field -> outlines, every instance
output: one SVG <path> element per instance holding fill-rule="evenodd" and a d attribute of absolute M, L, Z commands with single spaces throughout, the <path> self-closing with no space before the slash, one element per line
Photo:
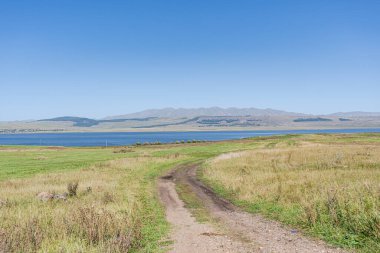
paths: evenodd
<path fill-rule="evenodd" d="M 226 142 L 137 146 L 129 147 L 91 148 L 32 147 L 16 146 L 0 147 L 0 252 L 165 252 L 167 245 L 172 243 L 167 237 L 171 227 L 165 218 L 165 210 L 158 198 L 156 180 L 178 164 L 200 162 L 204 164 L 198 176 L 218 193 L 250 212 L 260 212 L 269 217 L 295 226 L 312 235 L 344 247 L 370 252 L 379 250 L 380 226 L 379 214 L 380 202 L 380 134 L 358 134 L 354 135 L 309 135 L 268 137 Z M 44 202 L 40 193 L 51 194 L 58 197 Z"/>
<path fill-rule="evenodd" d="M 123 158 L 111 161 L 89 165 L 78 170 L 74 169 L 77 164 L 73 162 L 70 171 L 42 174 L 29 178 L 13 180 L 3 180 L 0 184 L 0 197 L 1 201 L 0 217 L 2 221 L 0 227 L 0 248 L 6 252 L 125 252 L 130 249 L 136 249 L 143 248 L 148 249 L 158 247 L 150 242 L 157 242 L 166 230 L 167 226 L 160 208 L 154 199 L 153 182 L 150 178 L 155 177 L 161 170 L 174 164 L 177 159 L 169 158 L 145 158 Z M 68 184 L 78 182 L 78 188 L 75 196 L 70 197 L 65 201 L 59 199 L 46 202 L 37 200 L 35 195 L 41 192 L 64 193 Z M 71 163 L 67 160 L 66 165 Z"/>
<path fill-rule="evenodd" d="M 185 144 L 139 147 L 93 148 L 9 147 L 0 147 L 0 252 L 125 252 L 126 250 L 142 252 L 157 252 L 166 242 L 162 240 L 168 232 L 168 225 L 165 219 L 163 207 L 159 203 L 156 194 L 156 178 L 165 171 L 180 163 L 206 159 L 224 151 L 236 150 L 242 147 L 242 143 L 225 144 L 204 144 Z M 36 194 L 43 192 L 61 194 L 67 191 L 67 185 L 78 183 L 77 194 L 64 201 L 59 199 L 45 202 L 37 199 Z"/>
<path fill-rule="evenodd" d="M 310 234 L 324 239 L 334 244 L 348 248 L 354 248 L 364 252 L 380 252 L 380 135 L 337 135 L 333 136 L 325 135 L 287 137 L 269 140 L 252 150 L 224 155 L 210 161 L 204 166 L 202 178 L 212 186 L 216 192 L 249 211 L 262 213 L 273 219 L 302 228 Z"/>

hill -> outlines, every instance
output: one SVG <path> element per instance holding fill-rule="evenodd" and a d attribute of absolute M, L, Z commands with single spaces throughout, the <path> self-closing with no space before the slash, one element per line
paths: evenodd
<path fill-rule="evenodd" d="M 366 112 L 358 111 L 355 111 L 351 112 L 339 112 L 331 114 L 327 115 L 329 116 L 344 117 L 380 117 L 380 112 Z"/>
<path fill-rule="evenodd" d="M 325 115 L 318 115 L 306 114 L 270 109 L 244 108 L 229 108 L 211 107 L 209 108 L 170 108 L 146 110 L 140 112 L 116 116 L 111 116 L 101 119 L 95 119 L 84 117 L 66 116 L 47 119 L 26 121 L 0 122 L 0 133 L 56 132 L 69 131 L 178 131 L 194 131 L 199 130 L 203 131 L 218 130 L 249 130 L 294 129 L 337 128 L 380 128 L 380 113 L 372 112 L 342 112 Z"/>
<path fill-rule="evenodd" d="M 107 120 L 112 119 L 137 118 L 155 117 L 164 118 L 192 118 L 202 116 L 279 116 L 283 115 L 292 116 L 301 116 L 305 114 L 284 111 L 271 109 L 245 108 L 236 108 L 232 107 L 230 108 L 210 107 L 208 108 L 171 108 L 155 109 L 145 110 L 140 112 L 122 115 L 106 117 Z"/>
<path fill-rule="evenodd" d="M 37 120 L 40 121 L 49 121 L 64 122 L 68 121 L 73 123 L 73 126 L 84 127 L 89 127 L 94 125 L 98 125 L 96 124 L 100 123 L 96 120 L 88 118 L 78 117 L 68 116 L 64 116 L 62 117 L 56 117 L 56 118 Z"/>

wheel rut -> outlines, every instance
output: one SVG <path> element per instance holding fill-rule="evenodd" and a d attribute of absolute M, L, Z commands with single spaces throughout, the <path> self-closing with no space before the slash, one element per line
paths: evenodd
<path fill-rule="evenodd" d="M 174 227 L 170 236 L 173 243 L 172 247 L 168 252 L 188 253 L 197 252 L 201 253 L 212 252 L 223 252 L 240 253 L 249 252 L 272 253 L 296 252 L 303 253 L 340 253 L 347 252 L 340 249 L 331 247 L 322 241 L 311 239 L 303 235 L 298 231 L 285 226 L 278 222 L 269 220 L 259 215 L 247 213 L 239 209 L 228 201 L 217 196 L 212 190 L 197 179 L 196 174 L 199 164 L 190 164 L 177 167 L 159 180 L 158 189 L 160 199 L 165 206 L 167 220 Z M 191 214 L 177 194 L 175 185 L 178 183 L 185 184 L 191 190 L 204 206 L 210 215 L 218 221 L 218 226 L 206 223 L 199 223 Z"/>

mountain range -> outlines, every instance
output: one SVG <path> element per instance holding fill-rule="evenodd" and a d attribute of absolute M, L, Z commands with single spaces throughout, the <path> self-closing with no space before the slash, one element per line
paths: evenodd
<path fill-rule="evenodd" d="M 156 117 L 165 118 L 176 118 L 206 116 L 278 116 L 282 115 L 293 116 L 301 116 L 306 114 L 290 112 L 279 110 L 272 109 L 244 108 L 233 108 L 235 107 L 227 108 L 216 107 L 200 108 L 172 108 L 168 108 L 158 109 L 151 109 L 129 114 L 121 115 L 106 117 L 107 120 L 112 119 L 140 118 Z"/>
<path fill-rule="evenodd" d="M 329 116 L 346 117 L 380 117 L 380 112 L 366 112 L 358 111 L 355 111 L 351 112 L 341 112 L 330 114 L 329 115 Z"/>
<path fill-rule="evenodd" d="M 0 133 L 27 132 L 60 131 L 167 131 L 220 130 L 253 130 L 276 129 L 304 129 L 327 128 L 376 128 L 380 127 L 380 112 L 341 112 L 323 115 L 315 115 L 271 109 L 245 108 L 230 108 L 211 107 L 207 108 L 174 108 L 154 109 L 128 114 L 107 117 L 100 119 L 95 119 L 84 117 L 67 116 L 36 120 L 7 122 L 0 122 Z"/>

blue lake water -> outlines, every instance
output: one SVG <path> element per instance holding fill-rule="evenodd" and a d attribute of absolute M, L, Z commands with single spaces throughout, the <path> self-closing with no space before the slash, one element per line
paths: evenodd
<path fill-rule="evenodd" d="M 214 141 L 237 139 L 259 136 L 266 136 L 288 134 L 302 134 L 325 133 L 357 133 L 380 132 L 380 128 L 373 128 L 369 129 L 339 129 L 307 130 L 293 130 L 261 131 L 210 131 L 188 132 L 124 132 L 68 133 L 41 133 L 19 134 L 0 134 L 0 145 L 31 145 L 80 147 L 81 146 L 117 146 L 134 144 L 137 142 L 145 143 L 146 142 L 154 142 L 158 141 L 164 143 L 179 141 L 195 140 Z"/>

